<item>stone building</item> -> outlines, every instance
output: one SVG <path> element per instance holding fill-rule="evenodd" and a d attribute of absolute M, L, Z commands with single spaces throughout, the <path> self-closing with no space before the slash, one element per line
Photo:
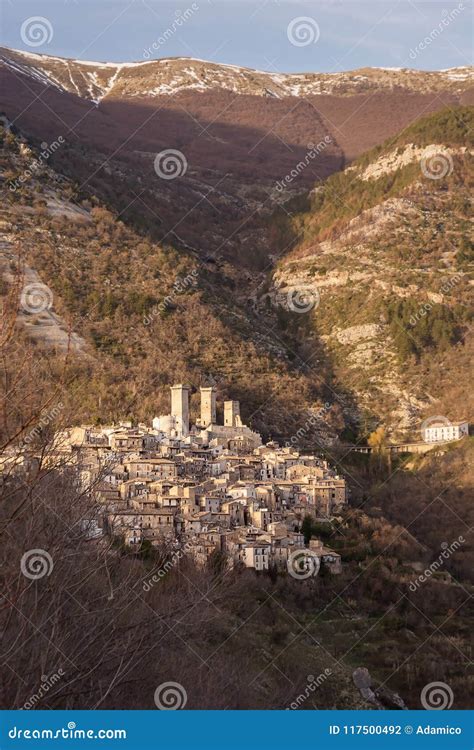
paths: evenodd
<path fill-rule="evenodd" d="M 462 420 L 452 423 L 445 419 L 441 419 L 430 422 L 423 429 L 423 440 L 426 442 L 438 442 L 458 440 L 469 434 L 469 424 L 466 420 Z"/>

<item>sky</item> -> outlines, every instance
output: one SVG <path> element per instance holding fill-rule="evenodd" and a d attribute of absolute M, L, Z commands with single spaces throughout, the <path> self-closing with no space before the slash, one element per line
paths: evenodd
<path fill-rule="evenodd" d="M 374 0 L 358 2 L 354 0 L 315 0 L 308 2 L 293 0 L 167 0 L 1 0 L 1 45 L 28 51 L 92 61 L 129 62 L 171 57 L 193 57 L 270 71 L 289 72 L 317 71 L 335 72 L 368 66 L 399 67 L 433 70 L 472 64 L 473 6 L 469 0 Z"/>

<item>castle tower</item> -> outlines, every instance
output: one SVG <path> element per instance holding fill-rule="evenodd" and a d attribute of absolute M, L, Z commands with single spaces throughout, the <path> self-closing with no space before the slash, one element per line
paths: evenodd
<path fill-rule="evenodd" d="M 200 390 L 201 401 L 200 422 L 200 426 L 204 428 L 216 423 L 216 392 L 214 387 L 201 387 Z"/>
<path fill-rule="evenodd" d="M 241 424 L 240 415 L 240 405 L 238 401 L 224 401 L 224 425 L 230 427 L 235 427 Z"/>
<path fill-rule="evenodd" d="M 189 433 L 189 386 L 181 384 L 171 386 L 171 413 L 175 422 L 175 428 L 179 437 L 186 437 Z"/>

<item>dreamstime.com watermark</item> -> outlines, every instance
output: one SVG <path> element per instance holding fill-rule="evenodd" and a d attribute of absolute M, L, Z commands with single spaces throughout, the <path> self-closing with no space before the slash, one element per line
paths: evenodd
<path fill-rule="evenodd" d="M 453 158 L 448 150 L 436 146 L 434 150 L 429 150 L 422 158 L 420 162 L 421 171 L 424 177 L 431 180 L 439 180 L 448 177 L 453 172 L 454 166 Z"/>
<path fill-rule="evenodd" d="M 24 183 L 29 181 L 45 164 L 50 158 L 66 141 L 64 137 L 61 135 L 49 144 L 45 142 L 41 142 L 41 150 L 37 159 L 32 160 L 29 165 L 19 177 L 9 182 L 9 189 L 13 192 L 21 188 Z"/>
<path fill-rule="evenodd" d="M 460 536 L 450 544 L 444 541 L 441 545 L 442 551 L 436 560 L 431 563 L 415 580 L 410 583 L 409 588 L 411 591 L 416 592 L 420 586 L 428 580 L 443 566 L 445 561 L 449 559 L 453 553 L 459 549 L 466 541 L 463 536 Z"/>
<path fill-rule="evenodd" d="M 153 586 L 165 577 L 169 571 L 175 567 L 183 557 L 186 554 L 190 551 L 192 545 L 187 542 L 182 548 L 173 552 L 170 557 L 161 567 L 158 571 L 145 581 L 143 583 L 142 587 L 144 592 L 149 592 Z"/>
<path fill-rule="evenodd" d="M 320 29 L 318 23 L 314 18 L 307 16 L 300 16 L 295 18 L 288 24 L 287 31 L 287 38 L 293 46 L 302 47 L 317 43 L 320 37 Z"/>
<path fill-rule="evenodd" d="M 127 738 L 127 730 L 123 729 L 77 729 L 75 721 L 70 721 L 67 726 L 59 729 L 48 729 L 44 728 L 40 729 L 25 729 L 14 726 L 8 732 L 8 737 L 15 740 L 32 739 L 46 740 L 67 739 L 98 739 L 123 740 Z"/>
<path fill-rule="evenodd" d="M 443 10 L 443 17 L 437 26 L 431 30 L 431 32 L 413 48 L 410 49 L 409 57 L 414 60 L 430 46 L 435 40 L 441 36 L 444 31 L 465 9 L 464 2 L 459 2 L 457 6 L 450 11 L 446 10 Z"/>
<path fill-rule="evenodd" d="M 287 569 L 290 576 L 298 580 L 304 580 L 315 576 L 319 573 L 321 562 L 320 557 L 310 550 L 306 549 L 299 549 L 292 552 L 289 556 L 287 563 Z"/>
<path fill-rule="evenodd" d="M 37 691 L 25 702 L 20 710 L 29 710 L 34 709 L 41 700 L 61 679 L 66 674 L 61 667 L 58 671 L 49 676 L 42 676 L 40 685 Z"/>
<path fill-rule="evenodd" d="M 159 685 L 156 689 L 154 695 L 154 700 L 155 704 L 159 710 L 176 710 L 183 709 L 187 702 L 187 693 L 184 687 L 180 683 L 174 682 L 166 682 Z"/>
<path fill-rule="evenodd" d="M 43 410 L 37 423 L 26 435 L 23 439 L 23 444 L 29 444 L 41 435 L 42 429 L 52 423 L 61 413 L 64 408 L 64 404 L 61 402 L 57 402 L 59 403 L 49 410 Z"/>
<path fill-rule="evenodd" d="M 448 418 L 443 415 L 432 415 L 423 420 L 420 427 L 420 433 L 423 441 L 432 442 L 436 442 L 448 436 L 453 426 L 452 422 Z"/>
<path fill-rule="evenodd" d="M 172 37 L 199 9 L 199 7 L 194 1 L 191 6 L 184 11 L 177 10 L 173 21 L 170 25 L 148 48 L 143 51 L 143 58 L 149 61 L 154 51 L 157 51 L 167 43 Z"/>
<path fill-rule="evenodd" d="M 275 190 L 280 193 L 292 183 L 296 178 L 300 176 L 311 163 L 315 159 L 331 144 L 333 143 L 333 139 L 328 134 L 323 139 L 316 144 L 308 144 L 308 149 L 304 159 L 299 161 L 296 165 L 282 180 L 278 180 L 275 184 Z"/>
<path fill-rule="evenodd" d="M 194 269 L 183 278 L 179 278 L 174 282 L 171 293 L 165 297 L 163 301 L 158 305 L 154 306 L 149 313 L 143 319 L 144 326 L 149 326 L 158 315 L 165 313 L 174 302 L 177 296 L 186 292 L 191 287 L 196 286 L 198 275 L 198 269 Z"/>
<path fill-rule="evenodd" d="M 291 436 L 285 443 L 286 447 L 295 446 L 308 435 L 324 417 L 327 414 L 331 407 L 330 403 L 326 402 L 318 411 L 317 413 L 311 415 L 305 422 L 303 426 L 298 429 L 296 433 Z"/>
<path fill-rule="evenodd" d="M 318 289 L 313 286 L 302 286 L 295 288 L 290 288 L 287 293 L 286 298 L 286 306 L 289 311 L 301 314 L 305 314 L 318 307 L 320 302 L 320 294 Z"/>
<path fill-rule="evenodd" d="M 418 322 L 427 316 L 429 312 L 433 309 L 435 303 L 430 301 L 421 305 L 417 312 L 410 316 L 409 322 L 412 327 L 416 326 Z M 463 274 L 456 273 L 440 287 L 440 292 L 447 295 L 463 278 Z"/>
<path fill-rule="evenodd" d="M 53 294 L 49 287 L 40 282 L 33 282 L 35 283 L 26 284 L 22 290 L 20 300 L 20 308 L 26 313 L 34 315 L 50 309 L 53 304 Z"/>
<path fill-rule="evenodd" d="M 295 700 L 288 706 L 286 710 L 297 710 L 333 673 L 331 669 L 327 668 L 317 676 L 311 675 L 307 677 L 308 682 L 303 693 L 299 694 Z"/>
<path fill-rule="evenodd" d="M 433 682 L 426 685 L 421 692 L 420 698 L 422 706 L 427 710 L 447 710 L 451 708 L 454 700 L 454 693 L 450 686 L 444 682 Z"/>
<path fill-rule="evenodd" d="M 164 149 L 155 156 L 154 163 L 154 168 L 155 172 L 160 179 L 167 180 L 173 180 L 177 178 L 182 177 L 186 174 L 188 166 L 187 160 L 185 156 L 180 150 L 174 149 Z"/>
<path fill-rule="evenodd" d="M 35 548 L 24 553 L 21 559 L 20 568 L 23 575 L 30 580 L 37 580 L 42 578 L 51 574 L 54 566 L 52 557 L 45 549 Z"/>
<path fill-rule="evenodd" d="M 31 47 L 38 47 L 51 42 L 54 34 L 53 27 L 49 19 L 41 16 L 32 16 L 23 21 L 20 30 L 20 35 L 24 44 Z"/>

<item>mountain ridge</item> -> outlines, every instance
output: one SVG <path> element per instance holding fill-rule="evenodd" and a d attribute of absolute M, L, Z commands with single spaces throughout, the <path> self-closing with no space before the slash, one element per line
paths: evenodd
<path fill-rule="evenodd" d="M 351 71 L 324 73 L 317 72 L 285 73 L 258 70 L 246 67 L 203 60 L 191 57 L 177 57 L 121 63 L 85 61 L 27 52 L 0 46 L 0 61 L 20 73 L 48 82 L 52 85 L 98 104 L 106 97 L 113 94 L 123 97 L 164 96 L 187 90 L 202 92 L 212 89 L 223 89 L 237 93 L 279 98 L 291 96 L 318 96 L 326 94 L 349 95 L 365 91 L 402 89 L 419 93 L 434 92 L 444 88 L 462 96 L 474 81 L 474 67 L 463 66 L 436 71 L 423 71 L 407 68 L 362 68 Z M 147 87 L 141 87 L 137 71 L 150 80 Z"/>

